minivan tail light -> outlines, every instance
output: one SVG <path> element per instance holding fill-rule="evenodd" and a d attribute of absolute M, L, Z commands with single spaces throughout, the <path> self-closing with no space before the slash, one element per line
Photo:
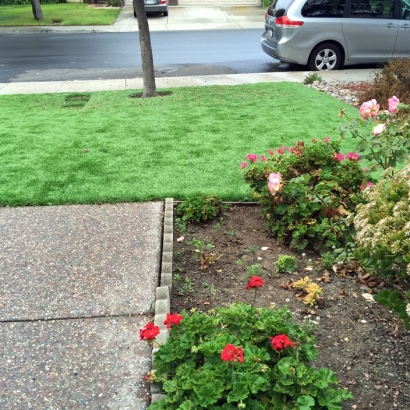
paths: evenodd
<path fill-rule="evenodd" d="M 160 4 L 166 4 L 167 0 L 160 0 Z"/>
<path fill-rule="evenodd" d="M 276 17 L 276 26 L 281 27 L 293 27 L 295 28 L 300 27 L 305 23 L 302 21 L 293 21 L 287 18 L 289 17 L 286 16 Z"/>
<path fill-rule="evenodd" d="M 268 15 L 267 11 L 264 16 L 265 21 Z"/>

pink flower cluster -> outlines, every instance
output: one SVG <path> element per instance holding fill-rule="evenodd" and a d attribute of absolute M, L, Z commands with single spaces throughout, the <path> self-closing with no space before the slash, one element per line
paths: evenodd
<path fill-rule="evenodd" d="M 372 187 L 373 185 L 373 183 L 372 183 L 368 181 L 368 183 L 367 181 L 365 185 L 366 186 L 362 185 L 359 186 L 361 190 L 363 190 L 367 187 Z"/>
<path fill-rule="evenodd" d="M 337 153 L 335 152 L 332 158 L 340 162 L 344 160 L 344 159 L 352 161 L 356 161 L 359 160 L 360 156 L 360 155 L 356 153 L 350 152 L 348 154 L 344 155 L 341 153 Z"/>
<path fill-rule="evenodd" d="M 250 163 L 254 163 L 257 162 L 258 158 L 258 155 L 254 154 L 249 154 L 246 157 L 246 161 L 247 159 Z"/>
<path fill-rule="evenodd" d="M 367 119 L 372 118 L 378 114 L 380 107 L 380 106 L 375 99 L 372 99 L 362 104 L 360 108 L 359 107 L 359 112 L 360 116 L 364 119 Z"/>

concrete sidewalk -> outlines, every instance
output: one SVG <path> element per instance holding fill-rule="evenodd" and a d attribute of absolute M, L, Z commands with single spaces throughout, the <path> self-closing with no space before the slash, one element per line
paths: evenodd
<path fill-rule="evenodd" d="M 166 17 L 159 14 L 152 14 L 148 15 L 148 19 L 150 31 L 173 31 L 220 30 L 259 29 L 263 32 L 264 24 L 264 15 L 266 11 L 266 7 L 249 7 L 245 6 L 231 7 L 194 7 L 169 7 L 169 15 Z M 109 26 L 55 26 L 21 27 L 0 27 L 0 34 L 17 34 L 64 33 L 86 33 L 109 32 L 138 32 L 138 26 L 137 20 L 133 15 L 133 7 L 127 6 L 122 9 L 119 15 L 113 24 Z"/>
<path fill-rule="evenodd" d="M 62 81 L 40 82 L 22 82 L 0 83 L 0 95 L 23 94 L 60 93 L 67 92 L 87 92 L 107 90 L 134 90 L 143 88 L 143 82 L 142 78 L 133 78 L 131 79 L 97 80 L 81 81 Z M 285 72 L 242 74 L 215 75 L 184 77 L 170 77 L 156 78 L 157 89 L 192 86 L 235 85 L 256 83 L 263 82 L 302 82 L 309 72 L 297 71 L 299 72 Z M 329 82 L 336 81 L 371 81 L 375 76 L 378 69 L 349 69 L 334 71 L 320 72 L 320 76 L 325 80 Z"/>
<path fill-rule="evenodd" d="M 102 409 L 145 410 L 149 402 L 149 384 L 142 378 L 151 368 L 151 350 L 146 343 L 139 340 L 139 329 L 152 319 L 155 293 L 159 278 L 162 231 L 163 202 L 141 203 L 0 208 L 0 358 L 0 409 L 5 410 L 50 409 Z"/>

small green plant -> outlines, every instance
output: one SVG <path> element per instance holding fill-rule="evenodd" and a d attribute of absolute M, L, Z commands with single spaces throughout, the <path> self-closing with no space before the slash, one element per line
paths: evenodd
<path fill-rule="evenodd" d="M 173 276 L 173 280 L 175 283 L 179 283 L 181 281 L 181 277 L 180 274 L 176 273 L 174 273 Z"/>
<path fill-rule="evenodd" d="M 216 292 L 216 290 L 214 286 L 212 285 L 210 289 L 210 292 L 212 296 L 215 296 Z"/>
<path fill-rule="evenodd" d="M 167 397 L 150 405 L 149 410 L 202 409 L 215 410 L 220 409 L 281 410 L 290 409 L 311 410 L 315 409 L 330 410 L 341 410 L 343 401 L 352 398 L 351 392 L 337 387 L 338 380 L 331 370 L 324 368 L 317 370 L 309 363 L 318 357 L 315 337 L 308 334 L 294 322 L 292 315 L 286 308 L 275 310 L 251 307 L 242 303 L 236 303 L 207 314 L 193 310 L 190 314 L 184 311 L 179 316 L 169 315 L 170 337 L 154 354 L 154 365 L 155 373 L 149 373 L 148 377 L 151 381 L 160 382 Z M 147 329 L 148 338 L 159 333 L 159 328 Z"/>
<path fill-rule="evenodd" d="M 306 334 L 310 335 L 314 335 L 314 334 L 319 327 L 320 325 L 320 318 L 319 316 L 313 319 L 311 315 L 308 315 L 304 317 L 301 327 Z"/>
<path fill-rule="evenodd" d="M 216 231 L 220 231 L 221 230 L 221 226 L 220 223 L 216 223 L 215 228 Z"/>
<path fill-rule="evenodd" d="M 238 259 L 236 262 L 236 264 L 238 267 L 242 266 L 243 262 L 242 259 Z"/>
<path fill-rule="evenodd" d="M 307 275 L 306 277 L 297 281 L 292 286 L 297 289 L 305 291 L 305 296 L 303 297 L 304 303 L 313 306 L 318 303 L 321 298 L 323 290 L 320 286 L 310 280 L 310 279 Z"/>
<path fill-rule="evenodd" d="M 321 260 L 320 265 L 321 269 L 327 269 L 332 267 L 337 261 L 337 255 L 336 255 L 332 252 L 326 252 L 321 255 Z"/>
<path fill-rule="evenodd" d="M 190 278 L 185 278 L 185 279 L 180 290 L 179 291 L 179 295 L 184 295 L 187 293 L 194 293 L 195 291 L 192 281 L 191 282 Z"/>
<path fill-rule="evenodd" d="M 175 218 L 174 221 L 175 226 L 179 233 L 182 234 L 186 234 L 187 232 L 187 222 L 185 221 L 181 218 Z"/>
<path fill-rule="evenodd" d="M 209 286 L 207 282 L 203 282 L 202 284 L 202 288 L 208 288 L 208 286 Z"/>
<path fill-rule="evenodd" d="M 182 216 L 182 220 L 187 221 L 192 221 L 196 222 L 205 221 L 216 217 L 221 214 L 226 207 L 223 203 L 221 199 L 215 196 L 205 195 L 207 196 L 200 196 L 196 197 L 188 198 L 182 203 L 177 207 L 177 214 Z"/>
<path fill-rule="evenodd" d="M 297 265 L 296 260 L 294 256 L 284 255 L 279 255 L 278 259 L 275 264 L 276 271 L 279 273 L 290 273 L 294 272 L 297 268 Z"/>
<path fill-rule="evenodd" d="M 181 256 L 181 252 L 179 251 L 174 251 L 174 260 L 179 260 Z"/>
<path fill-rule="evenodd" d="M 256 264 L 248 266 L 247 265 L 247 270 L 249 274 L 249 277 L 256 276 L 262 276 L 264 272 L 260 265 L 261 264 Z"/>
<path fill-rule="evenodd" d="M 407 300 L 404 300 L 402 295 L 398 291 L 390 290 L 381 290 L 374 296 L 374 300 L 382 306 L 386 306 L 390 309 L 394 311 L 403 321 L 403 325 L 406 330 L 410 330 L 410 291 L 405 292 L 405 296 Z"/>
<path fill-rule="evenodd" d="M 313 83 L 314 82 L 319 82 L 319 83 L 323 81 L 323 79 L 318 73 L 314 72 L 307 75 L 306 76 L 304 79 L 303 84 L 308 85 Z"/>
<path fill-rule="evenodd" d="M 195 255 L 196 259 L 200 259 L 200 256 L 202 252 L 206 249 L 209 249 L 213 247 L 212 243 L 206 242 L 207 240 L 208 239 L 202 240 L 194 238 L 193 239 L 187 242 L 187 244 L 193 245 L 195 249 Z"/>
<path fill-rule="evenodd" d="M 258 249 L 258 246 L 252 246 L 248 247 L 245 251 L 251 253 L 255 255 Z"/>
<path fill-rule="evenodd" d="M 235 232 L 233 231 L 226 231 L 225 230 L 224 235 L 227 235 L 231 237 L 235 236 Z"/>

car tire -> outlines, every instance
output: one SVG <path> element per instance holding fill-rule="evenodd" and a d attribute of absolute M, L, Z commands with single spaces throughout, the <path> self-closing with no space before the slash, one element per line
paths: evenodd
<path fill-rule="evenodd" d="M 164 11 L 166 12 L 163 12 L 163 16 L 167 17 L 168 15 L 168 11 Z"/>
<path fill-rule="evenodd" d="M 340 68 L 342 63 L 342 54 L 339 48 L 335 45 L 331 43 L 324 43 L 315 47 L 311 53 L 308 62 L 308 69 L 311 71 L 327 71 L 336 70 Z"/>

